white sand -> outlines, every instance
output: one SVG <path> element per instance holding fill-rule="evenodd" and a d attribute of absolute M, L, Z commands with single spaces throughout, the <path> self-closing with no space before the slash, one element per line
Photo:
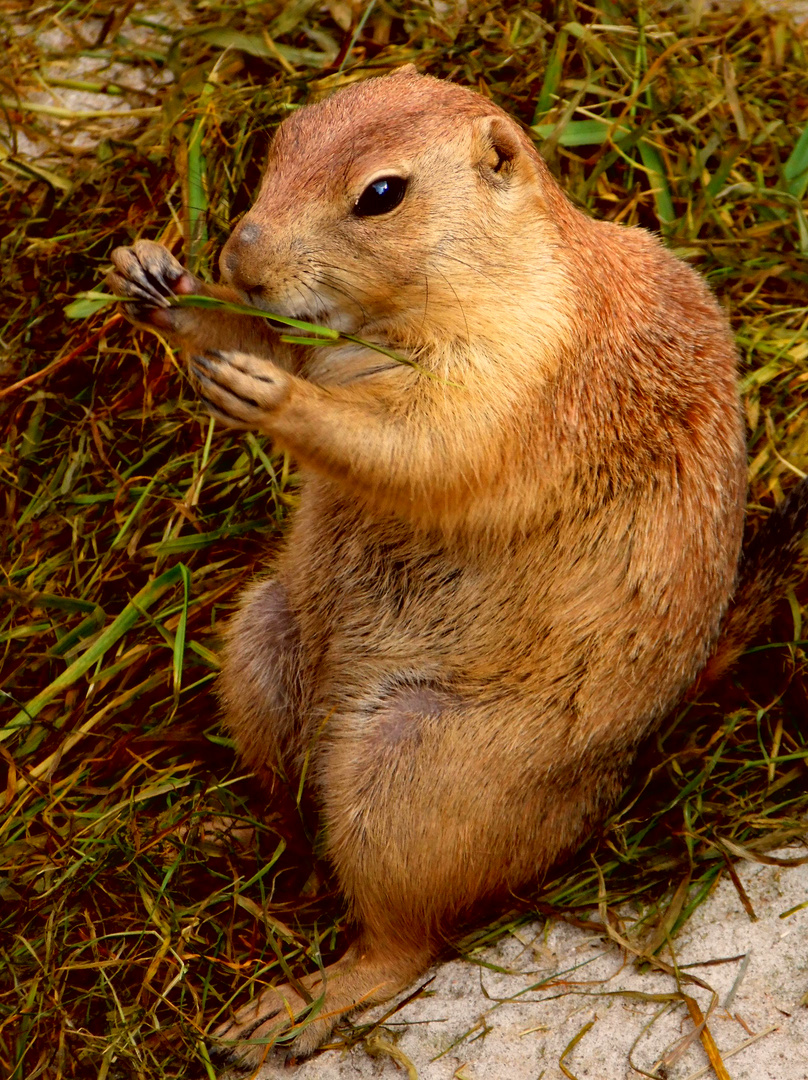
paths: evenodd
<path fill-rule="evenodd" d="M 262 1068 L 258 1080 L 279 1076 L 301 1080 L 376 1078 L 434 1080 L 563 1080 L 559 1061 L 574 1037 L 592 1023 L 562 1062 L 577 1080 L 625 1080 L 641 1076 L 628 1060 L 647 1072 L 695 1029 L 683 1002 L 644 1001 L 622 995 L 621 990 L 664 995 L 677 991 L 674 979 L 663 974 L 641 973 L 616 945 L 593 933 L 558 923 L 528 925 L 482 954 L 479 959 L 512 971 L 501 975 L 469 961 L 451 962 L 437 968 L 427 992 L 388 1021 L 381 1036 L 408 1059 L 416 1071 L 409 1076 L 405 1064 L 386 1053 L 371 1058 L 362 1045 L 349 1052 L 327 1051 L 293 1069 Z M 716 990 L 719 999 L 708 1024 L 732 1080 L 808 1080 L 808 981 L 808 865 L 784 868 L 742 862 L 736 867 L 758 919 L 752 922 L 726 874 L 673 943 L 679 966 L 731 957 L 750 957 L 729 1007 L 726 999 L 741 972 L 743 959 L 686 969 Z M 697 1076 L 715 1077 L 701 1043 L 695 1040 L 677 1060 L 656 1072 L 669 1080 L 695 1080 Z M 706 1013 L 712 997 L 708 991 L 685 985 Z M 804 847 L 774 853 L 790 860 L 805 854 Z M 783 918 L 785 912 L 801 904 L 807 906 Z M 732 1054 L 755 1035 L 764 1036 Z M 651 1025 L 654 1016 L 664 1007 L 666 1011 Z"/>

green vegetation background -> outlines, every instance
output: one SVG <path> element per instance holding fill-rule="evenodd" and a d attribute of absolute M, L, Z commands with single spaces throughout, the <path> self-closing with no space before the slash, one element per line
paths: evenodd
<path fill-rule="evenodd" d="M 806 31 L 751 7 L 701 18 L 609 3 L 373 3 L 234 3 L 203 0 L 147 5 L 104 0 L 37 5 L 0 2 L 4 65 L 0 73 L 0 306 L 0 481 L 3 510 L 0 526 L 0 754 L 7 770 L 0 816 L 0 1073 L 13 1079 L 212 1076 L 203 1043 L 205 1028 L 266 980 L 310 969 L 347 940 L 342 911 L 288 793 L 269 799 L 240 770 L 215 718 L 216 637 L 244 581 L 269 565 L 295 494 L 295 475 L 262 439 L 216 430 L 199 408 L 166 341 L 135 331 L 110 307 L 71 321 L 63 310 L 79 293 L 99 287 L 112 247 L 143 237 L 160 240 L 200 274 L 212 275 L 218 248 L 255 193 L 271 129 L 292 109 L 343 83 L 407 63 L 487 93 L 530 127 L 571 196 L 593 214 L 662 231 L 674 249 L 706 275 L 737 330 L 750 451 L 750 529 L 808 465 L 804 386 L 808 378 L 808 64 Z M 543 886 L 535 909 L 552 917 L 576 917 L 629 900 L 638 918 L 625 932 L 647 954 L 659 948 L 741 852 L 753 857 L 806 831 L 805 655 L 799 597 L 791 595 L 771 633 L 718 696 L 674 718 L 637 768 L 633 790 L 586 851 Z M 466 941 L 468 951 L 502 930 L 500 925 Z"/>

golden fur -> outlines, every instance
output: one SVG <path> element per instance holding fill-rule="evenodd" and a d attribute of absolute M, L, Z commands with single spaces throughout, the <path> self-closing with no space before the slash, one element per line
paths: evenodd
<path fill-rule="evenodd" d="M 271 578 L 250 586 L 227 633 L 221 688 L 227 726 L 247 764 L 259 774 L 296 776 L 311 751 L 311 786 L 325 825 L 326 849 L 357 926 L 356 944 L 326 974 L 324 1006 L 292 1044 L 292 1053 L 307 1053 L 327 1037 L 337 1017 L 361 1003 L 386 1000 L 423 971 L 458 924 L 480 907 L 534 887 L 551 864 L 578 846 L 620 793 L 636 747 L 697 676 L 713 645 L 735 581 L 745 493 L 745 450 L 737 399 L 735 353 L 727 322 L 702 279 L 646 232 L 590 219 L 571 206 L 524 132 L 488 99 L 408 69 L 355 85 L 292 115 L 278 130 L 259 196 L 221 253 L 225 285 L 207 291 L 336 327 L 412 356 L 421 372 L 357 346 L 318 349 L 282 344 L 262 320 L 166 307 L 169 294 L 203 289 L 163 248 L 144 242 L 116 252 L 112 288 L 141 302 L 140 318 L 172 331 L 192 356 L 201 393 L 224 422 L 263 432 L 296 456 L 304 475 L 300 506 Z M 254 1065 L 306 1001 L 287 985 L 261 994 L 219 1032 L 238 1059 Z M 353 206 L 368 184 L 383 175 L 408 177 L 406 196 L 390 213 L 357 218 Z M 318 974 L 307 982 L 315 998 L 322 987 Z"/>

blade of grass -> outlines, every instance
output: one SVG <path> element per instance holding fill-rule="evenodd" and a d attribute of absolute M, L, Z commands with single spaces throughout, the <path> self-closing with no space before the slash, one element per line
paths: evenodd
<path fill-rule="evenodd" d="M 164 592 L 182 580 L 184 567 L 178 563 L 139 591 L 122 612 L 83 654 L 75 661 L 44 690 L 23 707 L 0 732 L 0 741 L 4 740 L 18 728 L 28 724 L 59 694 L 70 687 L 83 675 L 125 634 L 136 625 L 141 616 L 141 611 L 146 610 L 160 598 Z"/>
<path fill-rule="evenodd" d="M 534 126 L 538 125 L 540 118 L 546 114 L 552 106 L 563 68 L 569 35 L 567 31 L 562 28 L 557 34 L 548 60 L 542 85 L 537 101 L 532 122 Z"/>
<path fill-rule="evenodd" d="M 618 143 L 630 135 L 630 130 L 626 124 L 614 125 L 608 120 L 585 120 L 581 121 L 571 121 L 565 125 L 558 138 L 558 144 L 564 147 L 593 146 L 602 144 L 608 140 L 612 140 Z M 532 129 L 541 140 L 549 139 L 557 130 L 557 124 L 535 124 Z"/>
<path fill-rule="evenodd" d="M 638 144 L 639 152 L 651 186 L 658 218 L 663 229 L 672 225 L 675 219 L 675 212 L 661 157 L 655 147 L 645 139 L 641 139 Z"/>
<path fill-rule="evenodd" d="M 191 577 L 189 571 L 185 565 L 181 563 L 179 565 L 183 590 L 182 606 L 179 621 L 176 628 L 173 652 L 173 682 L 175 693 L 178 693 L 181 687 L 185 647 Z"/>
<path fill-rule="evenodd" d="M 801 200 L 808 189 L 808 125 L 803 130 L 793 150 L 785 164 L 783 174 L 786 188 L 797 200 Z"/>

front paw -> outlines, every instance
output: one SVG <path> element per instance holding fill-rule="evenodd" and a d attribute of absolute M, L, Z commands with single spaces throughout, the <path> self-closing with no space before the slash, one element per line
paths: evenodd
<path fill-rule="evenodd" d="M 292 377 L 271 362 L 239 351 L 210 350 L 202 354 L 193 355 L 191 359 L 191 372 L 201 398 L 214 416 L 228 427 L 261 431 L 268 434 L 272 434 L 272 416 L 289 395 Z"/>
<path fill-rule="evenodd" d="M 114 268 L 106 277 L 107 284 L 116 295 L 133 302 L 126 305 L 127 314 L 135 321 L 152 325 L 168 330 L 177 330 L 175 312 L 168 310 L 172 299 L 179 294 L 187 294 L 197 291 L 197 280 L 184 269 L 175 257 L 163 245 L 141 239 L 131 247 L 119 247 L 113 250 L 111 257 Z"/>

